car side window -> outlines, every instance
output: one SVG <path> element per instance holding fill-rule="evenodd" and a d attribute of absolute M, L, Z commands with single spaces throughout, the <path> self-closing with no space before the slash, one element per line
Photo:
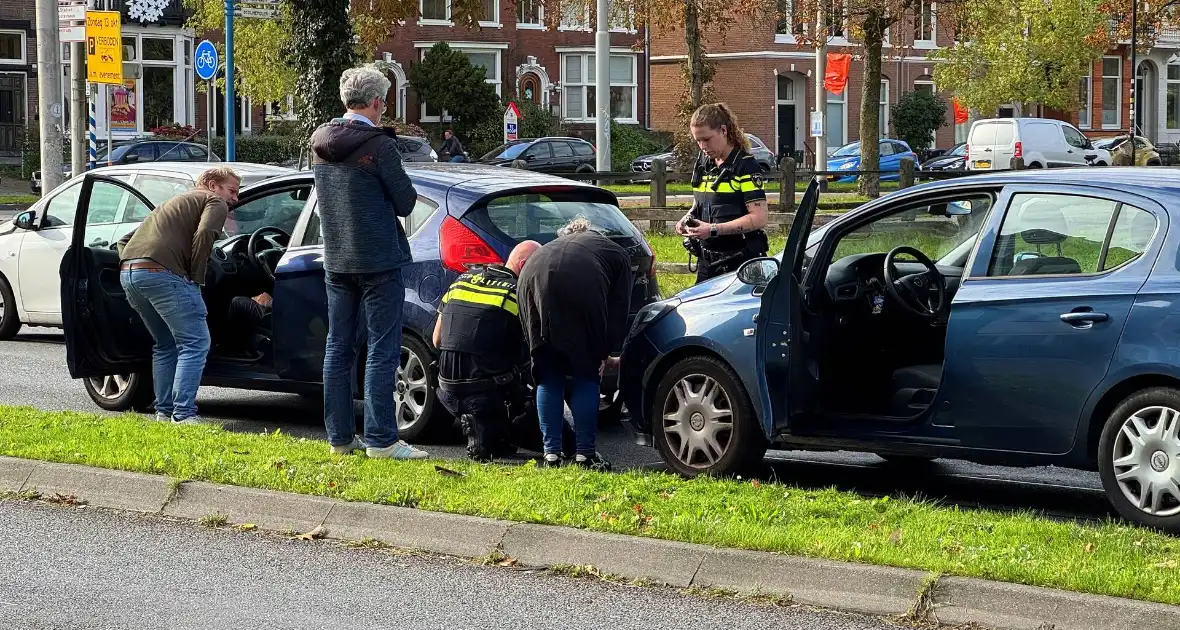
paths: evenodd
<path fill-rule="evenodd" d="M 180 194 L 191 190 L 194 186 L 194 182 L 190 179 L 152 173 L 140 173 L 135 177 L 134 186 L 156 206 Z M 152 208 L 146 208 L 141 202 L 127 208 L 120 222 L 140 222 L 145 220 Z"/>
<path fill-rule="evenodd" d="M 592 146 L 586 143 L 577 143 L 573 145 L 574 151 L 577 156 L 584 157 L 594 156 L 594 152 Z"/>
<path fill-rule="evenodd" d="M 260 228 L 270 226 L 277 227 L 291 234 L 306 203 L 311 191 L 311 185 L 273 192 L 248 200 L 233 208 L 224 226 L 224 232 L 229 236 L 254 232 Z"/>
<path fill-rule="evenodd" d="M 145 143 L 136 146 L 130 151 L 138 154 L 138 161 L 141 162 L 157 161 L 159 153 L 156 144 L 157 143 Z M 169 154 L 169 158 L 174 159 Z"/>
<path fill-rule="evenodd" d="M 900 245 L 915 247 L 933 261 L 937 261 L 967 241 L 977 237 L 992 204 L 991 195 L 980 193 L 973 195 L 924 203 L 882 216 L 840 237 L 832 261 L 852 255 L 870 253 L 885 253 Z"/>
<path fill-rule="evenodd" d="M 414 209 L 409 216 L 402 219 L 403 223 L 403 228 L 407 237 L 411 237 L 425 224 L 438 208 L 438 206 L 432 202 L 423 198 L 419 197 L 416 201 Z"/>
<path fill-rule="evenodd" d="M 889 142 L 881 142 L 879 145 L 879 154 L 882 156 L 889 156 L 894 154 L 894 145 Z"/>
<path fill-rule="evenodd" d="M 550 143 L 546 142 L 539 142 L 541 143 L 536 143 L 526 151 L 526 155 L 533 157 L 535 159 L 549 159 L 551 156 L 550 147 L 549 149 Z"/>
<path fill-rule="evenodd" d="M 1065 140 L 1071 147 L 1078 148 L 1085 148 L 1087 143 L 1086 138 L 1078 131 L 1068 126 L 1063 125 L 1062 129 L 1065 135 Z"/>
<path fill-rule="evenodd" d="M 115 185 L 103 182 L 96 182 L 91 194 L 90 206 L 87 216 L 87 225 L 109 224 L 114 222 L 125 204 L 129 195 L 125 190 Z M 80 179 L 63 189 L 48 203 L 40 224 L 41 229 L 73 226 L 82 184 Z M 117 175 L 116 179 L 127 181 L 128 175 Z"/>
<path fill-rule="evenodd" d="M 74 220 L 81 188 L 82 181 L 80 179 L 62 189 L 48 203 L 40 223 L 40 229 L 68 226 L 72 225 Z"/>
<path fill-rule="evenodd" d="M 565 142 L 552 142 L 551 144 L 553 152 L 555 158 L 568 158 L 573 157 L 573 152 L 569 144 Z"/>
<path fill-rule="evenodd" d="M 188 158 L 193 161 L 206 161 L 208 155 L 204 148 L 188 145 L 184 147 L 184 149 Z"/>
<path fill-rule="evenodd" d="M 988 275 L 994 277 L 1037 275 L 1076 275 L 1091 274 L 1121 266 L 1141 256 L 1156 231 L 1156 218 L 1147 211 L 1107 199 L 1061 194 L 1026 193 L 1013 195 L 991 257 Z"/>

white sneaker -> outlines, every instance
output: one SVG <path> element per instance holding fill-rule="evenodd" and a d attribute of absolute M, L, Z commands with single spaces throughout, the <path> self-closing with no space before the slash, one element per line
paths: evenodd
<path fill-rule="evenodd" d="M 171 422 L 172 419 L 170 415 L 162 414 L 164 413 L 157 412 L 155 415 L 155 419 L 160 422 Z"/>
<path fill-rule="evenodd" d="M 366 452 L 367 456 L 373 458 L 384 458 L 405 460 L 428 459 L 428 453 L 418 449 L 408 444 L 402 440 L 399 441 L 388 447 L 381 448 L 367 447 Z"/>
<path fill-rule="evenodd" d="M 197 425 L 201 424 L 201 419 L 197 416 L 193 416 L 183 419 L 171 418 L 171 423 L 179 425 Z"/>
<path fill-rule="evenodd" d="M 355 436 L 350 444 L 337 446 L 335 445 L 330 446 L 331 453 L 335 455 L 348 455 L 355 451 L 362 450 L 366 448 L 363 442 Z"/>

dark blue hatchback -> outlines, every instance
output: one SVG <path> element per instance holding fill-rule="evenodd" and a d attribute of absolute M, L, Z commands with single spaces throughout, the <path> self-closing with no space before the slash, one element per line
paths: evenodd
<path fill-rule="evenodd" d="M 453 420 L 437 402 L 429 367 L 437 353 L 430 343 L 437 305 L 449 284 L 468 266 L 503 261 L 516 243 L 526 239 L 547 242 L 574 217 L 586 216 L 598 230 L 631 251 L 636 280 L 631 306 L 634 312 L 658 298 L 653 255 L 642 235 L 619 210 L 615 195 L 598 187 L 531 172 L 477 165 L 443 164 L 405 164 L 419 194 L 415 209 L 403 222 L 415 260 L 403 269 L 406 288 L 402 353 L 396 391 L 399 430 L 407 440 L 420 440 L 450 426 Z M 315 394 L 322 389 L 322 368 L 327 326 L 327 311 L 316 195 L 311 172 L 291 172 L 244 189 L 231 216 L 233 236 L 216 242 L 204 293 L 214 345 L 202 384 L 237 388 Z M 85 379 L 87 391 L 98 405 L 110 410 L 147 409 L 154 402 L 150 382 L 151 337 L 124 297 L 119 281 L 117 253 L 110 248 L 88 247 L 84 238 L 90 200 L 113 188 L 129 191 L 128 203 L 152 207 L 146 197 L 126 183 L 99 175 L 88 175 L 80 192 L 72 244 L 61 264 L 62 302 L 68 364 L 72 377 Z M 262 343 L 255 348 L 234 347 L 227 314 L 233 297 L 272 294 L 273 312 L 258 333 Z M 617 410 L 614 393 L 617 375 L 605 375 L 604 402 Z"/>
<path fill-rule="evenodd" d="M 621 371 L 622 394 L 642 440 L 655 446 L 669 467 L 685 475 L 733 473 L 760 464 L 767 448 L 865 451 L 902 463 L 947 458 L 1016 466 L 1054 465 L 1098 470 L 1109 500 L 1124 518 L 1180 533 L 1180 238 L 1169 226 L 1180 214 L 1180 174 L 1170 170 L 1107 168 L 983 175 L 917 187 L 879 198 L 811 232 L 818 195 L 814 185 L 805 196 L 781 256 L 751 260 L 735 273 L 716 278 L 641 310 L 624 348 Z"/>

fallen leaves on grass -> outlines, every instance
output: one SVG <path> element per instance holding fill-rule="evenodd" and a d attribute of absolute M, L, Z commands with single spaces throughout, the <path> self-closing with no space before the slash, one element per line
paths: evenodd
<path fill-rule="evenodd" d="M 441 474 L 445 476 L 454 477 L 464 477 L 467 476 L 463 473 L 452 470 L 438 465 L 434 465 L 434 469 Z"/>

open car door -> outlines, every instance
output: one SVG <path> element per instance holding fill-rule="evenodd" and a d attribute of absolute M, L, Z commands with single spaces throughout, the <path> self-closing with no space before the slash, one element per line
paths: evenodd
<path fill-rule="evenodd" d="M 818 206 L 819 184 L 813 179 L 809 185 L 797 210 L 784 249 L 778 274 L 770 280 L 762 296 L 756 329 L 756 356 L 762 382 L 761 389 L 769 396 L 771 417 L 763 419 L 768 431 L 773 433 L 786 427 L 794 414 L 809 407 L 814 399 L 816 379 L 804 360 L 803 351 L 806 333 L 802 330 L 803 288 L 804 274 L 803 261 L 811 226 Z"/>
<path fill-rule="evenodd" d="M 147 208 L 140 208 L 144 215 L 154 206 L 145 196 L 124 182 L 106 176 L 91 174 L 85 176 L 77 203 L 72 240 L 61 262 L 61 303 L 67 353 L 67 364 L 72 377 L 78 378 L 150 372 L 153 340 L 138 315 L 128 303 L 120 282 L 119 255 L 114 244 L 90 246 L 85 241 L 86 227 L 92 199 L 100 196 L 104 188 L 114 187 L 130 192 L 129 205 L 141 204 Z"/>

